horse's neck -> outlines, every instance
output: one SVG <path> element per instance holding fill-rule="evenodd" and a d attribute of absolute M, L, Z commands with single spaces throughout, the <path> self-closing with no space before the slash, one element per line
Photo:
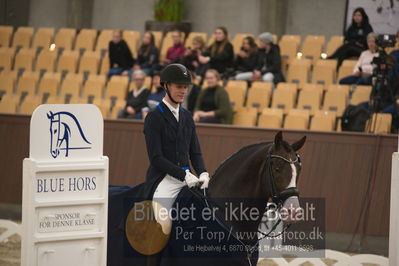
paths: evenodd
<path fill-rule="evenodd" d="M 256 232 L 267 203 L 268 194 L 267 186 L 262 174 L 265 170 L 265 161 L 268 145 L 265 144 L 246 151 L 242 154 L 237 154 L 224 163 L 212 178 L 208 190 L 208 197 L 215 202 L 220 207 L 226 210 L 225 202 L 236 199 L 232 207 L 240 209 L 239 213 L 243 210 L 247 210 L 246 215 L 251 210 L 257 209 L 259 215 L 259 219 L 244 221 L 240 220 L 236 221 L 229 221 L 225 219 L 225 213 L 221 213 L 222 218 L 227 225 L 233 228 L 234 231 L 246 232 Z"/>
<path fill-rule="evenodd" d="M 247 150 L 245 150 L 234 155 L 225 162 L 222 165 L 211 179 L 209 186 L 208 193 L 209 197 L 226 198 L 253 198 L 266 197 L 265 193 L 267 193 L 265 181 L 261 176 L 265 162 L 268 146 L 265 142 L 264 144 L 255 145 Z"/>

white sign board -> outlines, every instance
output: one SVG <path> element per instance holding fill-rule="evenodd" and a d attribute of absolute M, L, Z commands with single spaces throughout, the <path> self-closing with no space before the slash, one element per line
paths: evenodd
<path fill-rule="evenodd" d="M 29 157 L 23 161 L 23 177 L 22 250 L 21 258 L 22 266 L 59 266 L 76 265 L 105 266 L 107 249 L 108 164 L 108 158 L 103 156 L 103 119 L 101 113 L 96 106 L 87 104 L 81 105 L 69 105 L 40 105 L 32 115 L 30 129 L 30 148 Z"/>
<path fill-rule="evenodd" d="M 399 265 L 399 256 L 398 252 L 399 248 L 399 152 L 394 152 L 392 158 L 392 162 L 391 185 L 391 191 L 390 195 L 391 199 L 390 204 L 390 223 L 389 244 L 389 265 Z"/>

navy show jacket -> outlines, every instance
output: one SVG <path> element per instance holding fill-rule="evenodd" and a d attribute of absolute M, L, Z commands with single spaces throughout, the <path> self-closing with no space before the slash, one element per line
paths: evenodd
<path fill-rule="evenodd" d="M 150 165 L 147 174 L 147 179 L 150 183 L 162 180 L 163 177 L 168 174 L 182 181 L 183 181 L 186 174 L 185 171 L 189 166 L 190 161 L 197 175 L 206 172 L 199 143 L 195 129 L 195 125 L 190 112 L 181 107 L 179 109 L 179 123 L 167 106 L 162 101 L 158 106 L 147 115 L 144 124 L 144 131 L 147 149 Z"/>

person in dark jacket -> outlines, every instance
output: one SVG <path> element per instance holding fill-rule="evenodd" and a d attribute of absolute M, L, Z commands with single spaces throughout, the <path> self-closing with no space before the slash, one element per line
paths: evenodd
<path fill-rule="evenodd" d="M 143 118 L 144 120 L 146 116 L 150 110 L 154 110 L 157 106 L 158 104 L 162 102 L 162 100 L 165 96 L 165 91 L 161 85 L 160 82 L 160 72 L 156 70 L 153 74 L 152 81 L 152 87 L 151 91 L 152 91 L 151 95 L 148 97 L 147 102 L 147 107 L 146 107 L 142 109 Z"/>
<path fill-rule="evenodd" d="M 184 59 L 183 57 L 182 64 L 184 65 L 190 70 L 194 72 L 198 75 L 203 76 L 205 72 L 206 68 L 205 70 L 206 65 L 200 63 L 198 57 L 204 53 L 205 47 L 205 43 L 204 39 L 200 36 L 195 36 L 192 40 L 192 46 L 188 46 L 185 52 Z"/>
<path fill-rule="evenodd" d="M 159 65 L 159 51 L 155 45 L 155 39 L 154 35 L 150 32 L 146 32 L 143 38 L 142 43 L 138 50 L 138 54 L 136 63 L 134 66 L 134 70 L 140 70 L 144 71 L 147 75 L 152 75 L 155 70 L 159 70 L 160 66 Z"/>
<path fill-rule="evenodd" d="M 169 210 L 181 189 L 185 186 L 193 187 L 202 183 L 201 188 L 207 188 L 209 180 L 209 175 L 205 168 L 200 147 L 195 128 L 195 125 L 190 113 L 180 106 L 187 94 L 189 87 L 192 83 L 191 76 L 186 67 L 180 64 L 169 64 L 161 73 L 161 83 L 167 94 L 155 110 L 149 112 L 144 123 L 144 132 L 148 156 L 150 164 L 147 174 L 147 185 L 156 189 L 153 195 L 153 205 L 155 213 L 155 217 L 160 224 L 164 233 L 167 234 L 171 231 L 171 219 L 158 220 L 157 212 L 158 208 L 156 202 L 161 203 L 161 206 Z M 194 169 L 199 178 L 193 174 L 190 168 L 190 162 Z"/>
<path fill-rule="evenodd" d="M 218 85 L 219 80 L 220 82 L 220 75 L 216 70 L 210 69 L 205 73 L 205 78 L 208 88 L 202 89 L 197 99 L 193 118 L 195 122 L 214 123 L 231 124 L 232 120 L 233 111 L 230 103 L 228 94 L 224 88 Z"/>
<path fill-rule="evenodd" d="M 335 51 L 328 59 L 338 59 L 337 70 L 345 59 L 352 57 L 359 57 L 362 52 L 367 49 L 367 37 L 369 33 L 373 32 L 373 29 L 369 22 L 368 16 L 363 8 L 359 7 L 354 10 L 352 18 L 352 22 L 350 26 L 345 33 L 345 39 L 344 44 Z"/>
<path fill-rule="evenodd" d="M 123 75 L 127 76 L 133 67 L 134 61 L 132 54 L 126 42 L 122 38 L 122 30 L 115 30 L 113 33 L 113 39 L 109 43 L 109 53 L 110 69 L 108 73 L 108 79 L 113 75 Z"/>
<path fill-rule="evenodd" d="M 236 80 L 251 80 L 253 75 L 253 71 L 254 71 L 257 65 L 258 61 L 258 48 L 253 37 L 247 36 L 243 39 L 243 43 L 240 52 L 237 56 L 235 63 L 236 74 L 235 77 Z"/>
<path fill-rule="evenodd" d="M 133 73 L 133 80 L 135 84 L 135 88 L 131 91 L 128 92 L 126 100 L 126 107 L 119 113 L 118 118 L 125 118 L 142 119 L 142 109 L 147 106 L 147 99 L 150 94 L 150 90 L 144 86 L 144 81 L 146 76 L 144 72 L 140 70 L 138 70 Z"/>
<path fill-rule="evenodd" d="M 281 72 L 281 61 L 280 50 L 278 46 L 273 43 L 272 33 L 266 32 L 259 35 L 260 44 L 259 42 L 258 62 L 255 70 L 253 73 L 253 79 L 255 80 L 260 79 L 264 81 L 277 83 L 280 82 L 284 82 L 284 78 Z"/>
<path fill-rule="evenodd" d="M 215 40 L 212 45 L 208 48 L 204 54 L 198 57 L 200 64 L 209 64 L 209 68 L 217 70 L 221 74 L 225 73 L 228 68 L 233 68 L 234 54 L 233 47 L 231 43 L 229 42 L 227 29 L 224 27 L 219 27 L 215 29 L 214 37 L 215 35 Z"/>

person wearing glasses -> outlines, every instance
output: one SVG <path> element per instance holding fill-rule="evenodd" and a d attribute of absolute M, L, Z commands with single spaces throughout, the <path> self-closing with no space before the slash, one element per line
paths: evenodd
<path fill-rule="evenodd" d="M 147 106 L 147 100 L 150 95 L 150 90 L 144 86 L 144 83 L 146 75 L 144 71 L 140 70 L 136 70 L 133 74 L 133 81 L 135 85 L 134 89 L 128 92 L 126 100 L 126 105 L 124 109 L 119 112 L 118 118 L 131 119 L 142 119 L 142 109 Z"/>

